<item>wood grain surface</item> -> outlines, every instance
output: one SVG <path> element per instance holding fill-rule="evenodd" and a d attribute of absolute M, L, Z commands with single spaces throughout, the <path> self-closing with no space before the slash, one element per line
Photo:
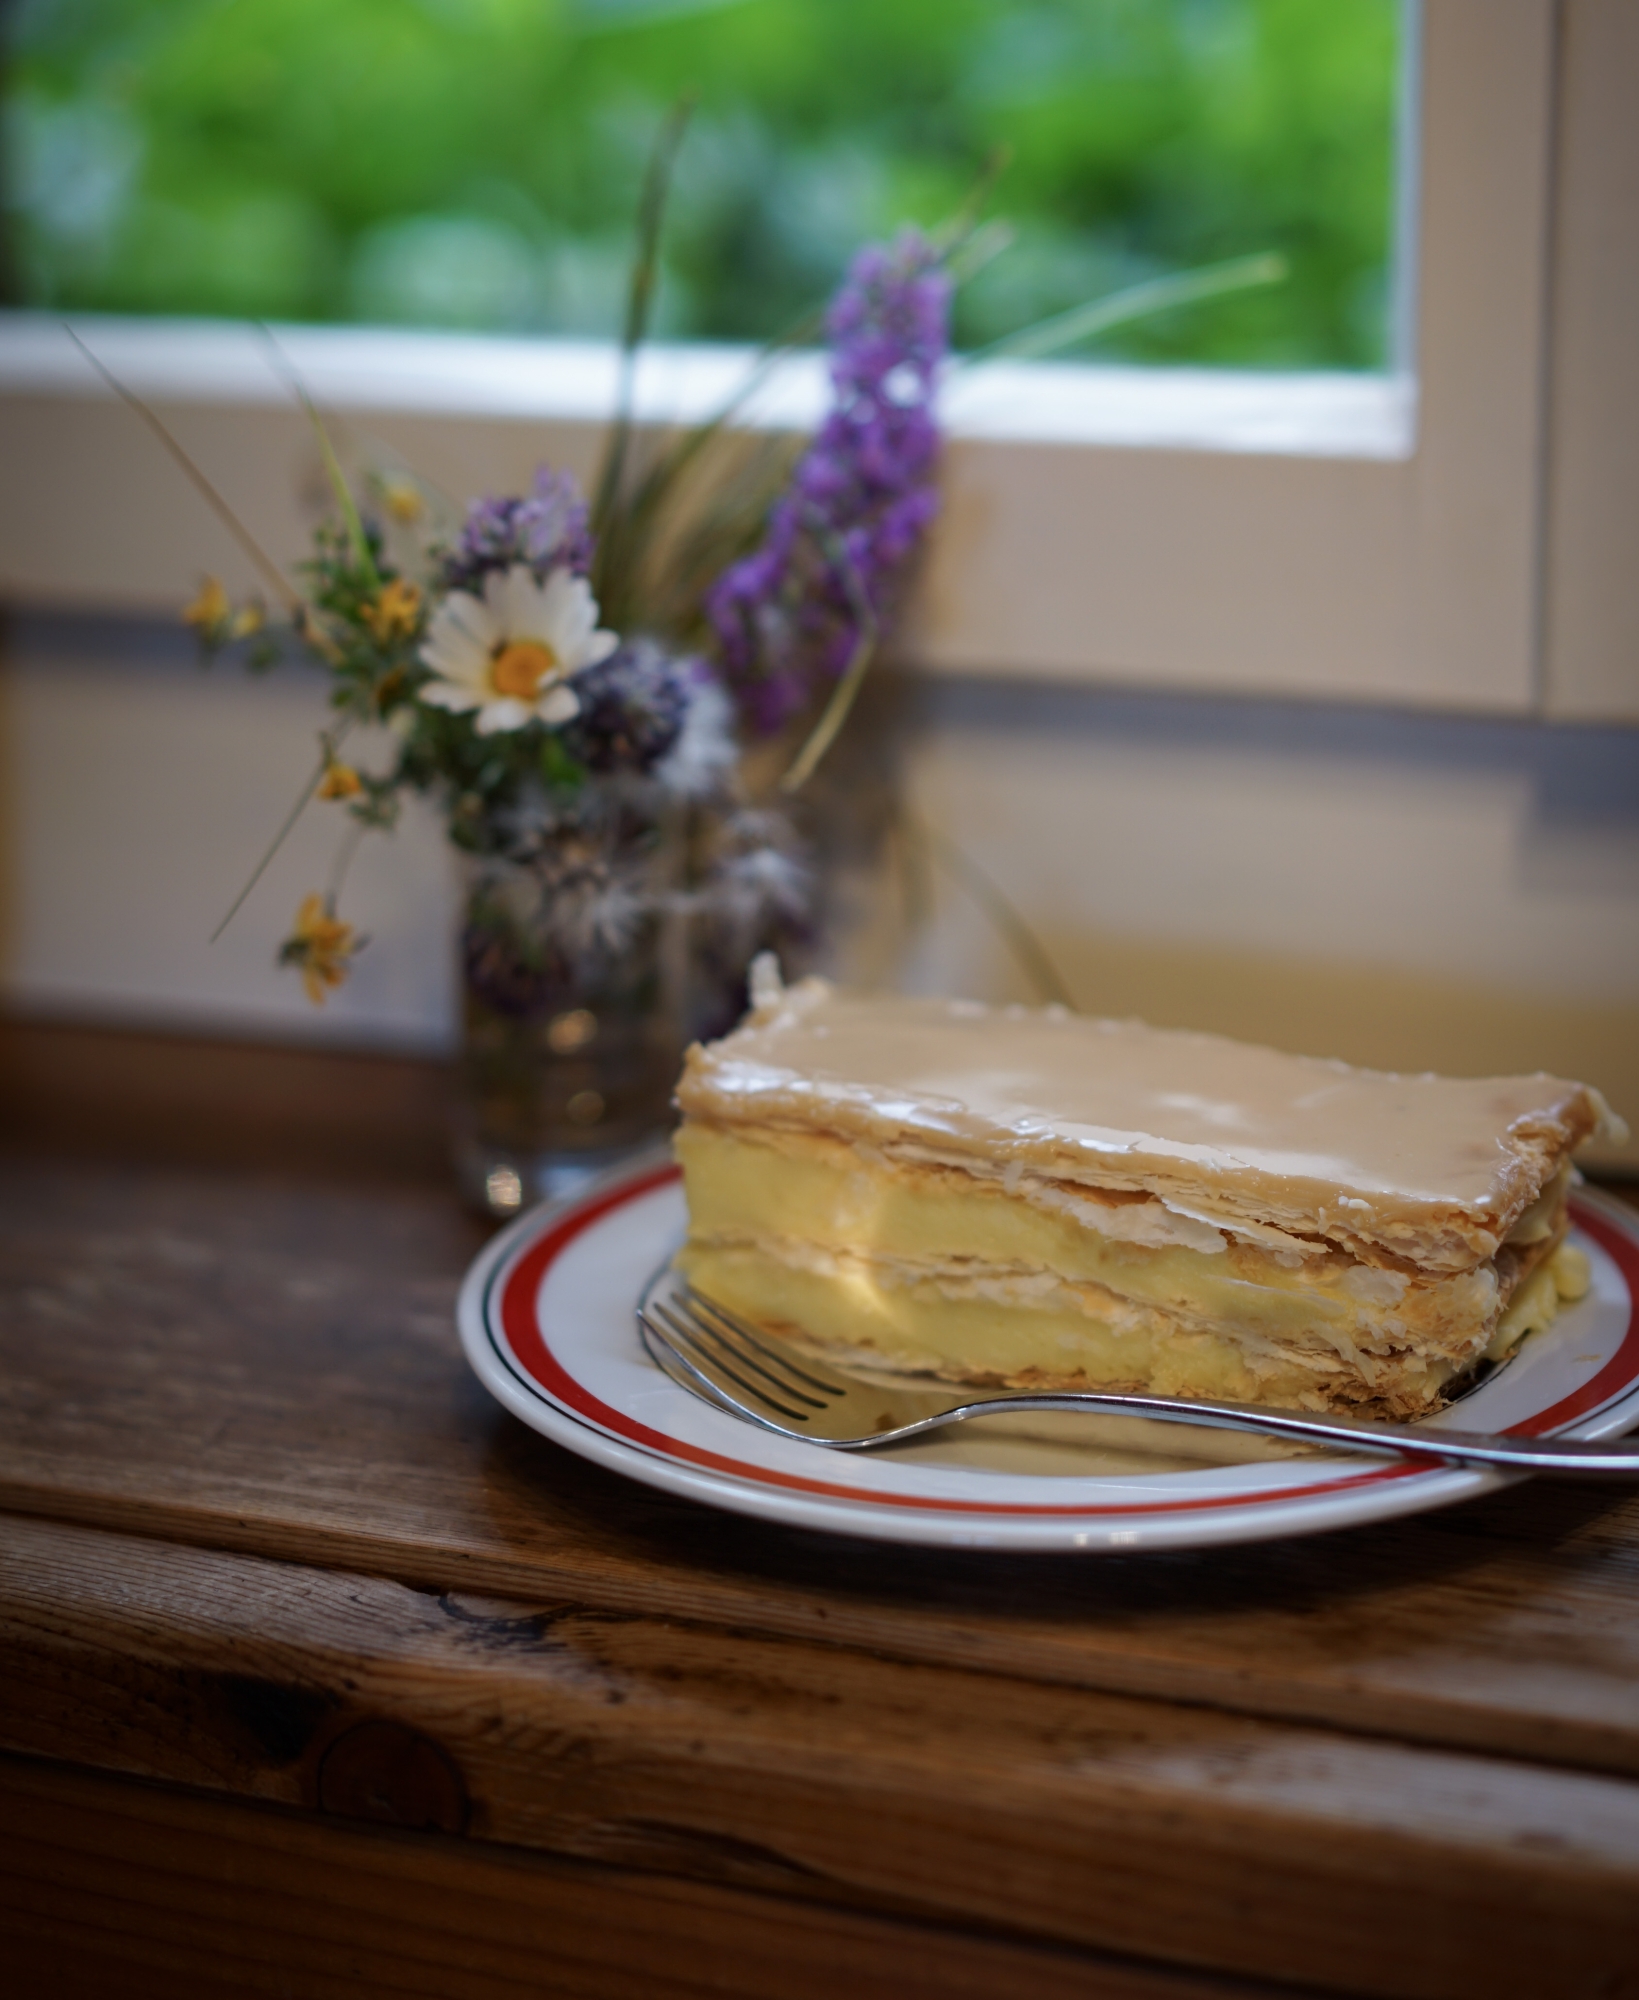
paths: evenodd
<path fill-rule="evenodd" d="M 679 2000 L 908 2000 L 1305 2000 L 1301 1991 L 1152 1968 L 996 1937 L 787 1902 L 746 1892 L 398 1832 L 315 1823 L 305 1816 L 0 1759 L 0 1938 L 9 1990 L 35 2000 L 238 2000 L 246 1994 L 276 2000 L 449 2000 L 627 2000 L 656 1994 Z"/>
<path fill-rule="evenodd" d="M 635 1486 L 569 1455 L 501 1413 L 464 1366 L 452 1321 L 457 1282 L 483 1235 L 441 1186 L 387 1186 L 35 1158 L 0 1163 L 0 1503 L 11 1509 L 393 1577 L 410 1584 L 640 1610 L 957 1664 L 1639 1774 L 1639 1498 L 1620 1490 L 1538 1482 L 1443 1514 L 1283 1544 L 1093 1560 L 898 1550 L 739 1520 Z"/>
<path fill-rule="evenodd" d="M 437 1076 L 422 1067 L 12 1026 L 0 1042 L 0 1594 L 0 1744 L 16 1754 L 188 1787 L 187 1812 L 248 1814 L 316 1839 L 371 1819 L 465 1864 L 602 1869 L 856 1922 L 1037 1950 L 1054 1977 L 1170 1978 L 1156 1962 L 1343 1993 L 1639 1996 L 1639 1502 L 1616 1489 L 1535 1483 L 1441 1514 L 1285 1544 L 1097 1560 L 895 1549 L 733 1518 L 625 1482 L 563 1452 L 496 1409 L 463 1366 L 452 1320 L 455 1288 L 485 1229 L 457 1207 L 439 1160 Z M 142 1965 L 168 1964 L 156 1932 Z"/>
<path fill-rule="evenodd" d="M 3 1747 L 363 1818 L 767 1889 L 795 1897 L 1023 1930 L 1057 1942 L 1149 1953 L 1170 1937 L 1196 1962 L 1292 1980 L 1336 1980 L 1345 1939 L 1351 1971 L 1374 1991 L 1448 1995 L 1479 1970 L 1491 1994 L 1596 1993 L 1610 1967 L 1639 1959 L 1639 1788 L 1625 1781 L 957 1671 L 632 1616 L 619 1618 L 417 1591 L 376 1579 L 183 1549 L 51 1524 L 11 1521 L 0 1544 L 0 1670 L 7 1688 Z M 1395 1890 L 1439 1875 L 1435 1906 Z M 1180 1826 L 1188 1825 L 1189 1868 L 1176 1867 Z"/>

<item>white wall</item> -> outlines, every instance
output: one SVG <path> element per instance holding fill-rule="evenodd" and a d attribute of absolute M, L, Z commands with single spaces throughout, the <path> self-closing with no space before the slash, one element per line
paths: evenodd
<path fill-rule="evenodd" d="M 317 673 L 291 666 L 254 681 L 232 667 L 201 668 L 188 634 L 163 626 L 98 620 L 18 618 L 8 625 L 0 690 L 3 820 L 0 824 L 0 978 L 13 1003 L 38 1011 L 197 1025 L 238 1033 L 440 1048 L 450 1041 L 453 999 L 448 936 L 455 874 L 434 822 L 418 815 L 392 841 L 366 840 L 347 882 L 346 900 L 372 938 L 349 985 L 319 1013 L 305 1000 L 298 977 L 275 967 L 275 952 L 304 893 L 325 886 L 342 823 L 338 807 L 314 804 L 221 940 L 208 940 L 313 769 L 326 691 Z"/>
<path fill-rule="evenodd" d="M 1639 1002 L 1639 730 L 1579 729 L 1289 704 L 1155 698 L 1089 691 L 1072 695 L 1003 685 L 927 689 L 913 770 L 928 812 L 987 858 L 1040 923 L 1162 943 L 1181 943 L 1471 980 L 1549 999 Z"/>
<path fill-rule="evenodd" d="M 1639 1124 L 1639 731 L 1308 706 L 1028 689 L 1000 682 L 985 687 L 925 686 L 908 768 L 920 811 L 956 835 L 1026 915 L 1084 1009 L 1199 1027 L 1383 1067 L 1483 1074 L 1543 1068 L 1597 1082 Z M 907 976 L 920 987 L 1027 997 L 1027 982 L 973 902 L 947 883 L 938 918 L 911 956 Z"/>
<path fill-rule="evenodd" d="M 1639 732 L 1315 706 L 1058 689 L 1001 679 L 913 682 L 900 724 L 904 781 L 918 809 L 985 869 L 1038 931 L 1085 1008 L 1206 1026 L 1359 1061 L 1466 1071 L 1544 1067 L 1586 1076 L 1639 1115 Z M 348 886 L 349 912 L 373 937 L 352 983 L 319 1014 L 272 958 L 301 895 L 324 883 L 338 818 L 316 805 L 221 942 L 205 941 L 305 777 L 322 708 L 322 683 L 295 667 L 254 682 L 225 666 L 202 672 L 183 633 L 157 624 L 17 614 L 9 625 L 0 680 L 0 990 L 27 1009 L 203 1025 L 217 1030 L 445 1048 L 453 1030 L 449 938 L 456 876 L 434 826 L 424 820 L 365 847 Z M 987 919 L 946 879 L 919 937 L 899 933 L 892 882 L 843 958 L 857 974 L 984 996 L 1025 996 L 1029 989 Z"/>

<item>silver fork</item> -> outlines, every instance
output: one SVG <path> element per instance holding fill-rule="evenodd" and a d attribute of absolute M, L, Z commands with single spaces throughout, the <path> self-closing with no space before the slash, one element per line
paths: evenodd
<path fill-rule="evenodd" d="M 1230 1402 L 1200 1401 L 1139 1394 L 1011 1391 L 979 1397 L 947 1387 L 885 1386 L 873 1380 L 843 1375 L 807 1354 L 773 1341 L 731 1310 L 697 1291 L 668 1265 L 646 1287 L 636 1311 L 648 1354 L 675 1382 L 714 1406 L 768 1431 L 838 1450 L 864 1450 L 978 1416 L 1025 1411 L 1101 1411 L 1272 1435 L 1302 1442 L 1449 1464 L 1474 1464 L 1587 1476 L 1639 1477 L 1639 1442 L 1624 1445 L 1432 1429 L 1401 1423 L 1307 1414 Z"/>

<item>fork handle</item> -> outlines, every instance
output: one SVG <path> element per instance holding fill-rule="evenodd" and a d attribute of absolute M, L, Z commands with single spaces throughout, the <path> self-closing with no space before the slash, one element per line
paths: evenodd
<path fill-rule="evenodd" d="M 1083 1411 L 1094 1409 L 1211 1427 L 1259 1432 L 1304 1442 L 1338 1445 L 1354 1450 L 1374 1450 L 1447 1464 L 1476 1464 L 1515 1470 L 1595 1477 L 1639 1476 L 1639 1438 L 1625 1444 L 1415 1428 L 1407 1424 L 1342 1417 L 1317 1417 L 1240 1403 L 1177 1400 L 1134 1394 L 1065 1391 L 989 1398 L 958 1406 L 930 1422 L 948 1422 L 981 1415 L 1017 1411 Z M 883 1440 L 861 1440 L 852 1448 L 860 1448 Z"/>

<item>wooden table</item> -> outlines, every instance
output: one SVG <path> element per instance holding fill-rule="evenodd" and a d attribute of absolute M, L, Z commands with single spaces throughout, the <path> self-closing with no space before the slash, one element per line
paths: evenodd
<path fill-rule="evenodd" d="M 1013 1995 L 1188 2000 L 1308 1993 L 1597 2000 L 1639 1995 L 1639 1496 L 1543 1481 L 1421 1520 L 1242 1550 L 1083 1560 L 897 1550 L 742 1521 L 626 1483 L 562 1452 L 497 1409 L 464 1368 L 451 1320 L 455 1287 L 484 1230 L 457 1206 L 443 1165 L 438 1073 L 419 1065 L 13 1026 L 0 1037 L 6 1132 L 0 1152 L 0 1839 L 8 1990 L 31 1995 Z"/>

